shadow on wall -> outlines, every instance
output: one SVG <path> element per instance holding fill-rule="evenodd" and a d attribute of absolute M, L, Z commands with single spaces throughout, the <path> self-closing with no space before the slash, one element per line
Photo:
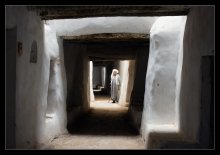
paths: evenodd
<path fill-rule="evenodd" d="M 16 115 L 15 117 L 16 109 L 16 91 L 15 93 L 16 87 L 16 43 L 17 33 L 17 29 L 15 28 L 11 29 L 7 29 L 6 32 L 6 68 L 7 66 L 6 75 L 6 86 L 7 84 L 6 91 L 6 149 L 14 149 L 16 146 Z"/>
<path fill-rule="evenodd" d="M 6 29 L 16 27 L 17 30 L 16 35 L 16 44 L 12 45 L 12 48 L 17 48 L 17 44 L 19 41 L 22 46 L 21 50 L 16 56 L 16 77 L 16 81 L 16 95 L 15 118 L 14 126 L 16 124 L 15 138 L 16 148 L 19 149 L 36 148 L 38 144 L 42 142 L 43 132 L 44 119 L 43 110 L 44 104 L 46 103 L 47 85 L 44 83 L 46 80 L 45 61 L 46 57 L 44 49 L 44 28 L 43 23 L 39 17 L 34 13 L 36 12 L 28 11 L 25 6 L 6 6 Z M 33 53 L 33 57 L 31 57 L 31 53 Z M 10 39 L 10 36 L 5 40 Z"/>
<path fill-rule="evenodd" d="M 86 48 L 83 44 L 71 43 L 67 41 L 64 40 L 63 45 L 64 43 L 64 59 L 67 82 L 67 98 L 66 102 L 67 120 L 67 129 L 69 130 L 74 123 L 77 118 L 81 115 L 87 112 L 89 108 L 89 102 L 88 104 L 89 97 L 89 93 L 87 93 L 89 89 L 89 77 L 88 79 L 89 73 L 89 64 L 88 57 L 86 53 Z"/>
<path fill-rule="evenodd" d="M 215 15 L 214 6 L 195 6 L 191 8 L 190 12 L 187 17 L 186 28 L 185 26 L 184 42 L 183 63 L 181 79 L 180 105 L 180 121 L 181 129 L 184 134 L 185 139 L 190 140 L 194 142 L 197 141 L 200 143 L 200 147 L 207 149 L 210 148 L 214 148 L 214 121 L 213 113 L 214 105 L 214 93 L 213 95 L 214 85 L 213 81 L 214 79 L 214 64 L 209 56 L 214 58 L 214 51 L 213 53 L 215 39 L 214 34 L 214 25 L 215 21 L 214 19 Z"/>

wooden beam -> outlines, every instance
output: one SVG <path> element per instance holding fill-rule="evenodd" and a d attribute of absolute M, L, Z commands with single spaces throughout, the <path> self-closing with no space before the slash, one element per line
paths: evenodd
<path fill-rule="evenodd" d="M 42 20 L 63 19 L 77 18 L 94 17 L 100 17 L 121 16 L 170 16 L 187 15 L 190 9 L 190 6 L 186 6 L 180 5 L 173 6 L 164 5 L 160 6 L 156 5 L 158 6 L 27 6 L 28 10 L 33 10 L 37 11 L 37 14 L 40 15 Z"/>
<path fill-rule="evenodd" d="M 135 59 L 136 55 L 136 52 L 134 51 L 106 51 L 108 52 L 104 51 L 100 51 L 96 52 L 94 51 L 89 52 L 87 53 L 89 57 L 97 58 L 97 60 L 103 60 L 108 59 L 106 60 L 113 59 Z"/>
<path fill-rule="evenodd" d="M 135 57 L 126 56 L 122 57 L 121 56 L 113 57 L 98 57 L 90 56 L 89 59 L 91 61 L 110 61 L 125 60 L 135 60 Z"/>
<path fill-rule="evenodd" d="M 122 41 L 145 42 L 149 41 L 149 34 L 137 33 L 102 33 L 98 34 L 85 35 L 75 36 L 63 36 L 60 38 L 71 41 L 72 42 L 79 42 L 83 43 L 90 42 L 107 42 L 114 41 L 114 42 L 118 41 Z"/>
<path fill-rule="evenodd" d="M 97 46 L 87 46 L 87 55 L 94 59 L 101 60 L 114 60 L 121 59 L 119 60 L 135 59 L 136 55 L 136 53 L 142 50 L 142 49 L 146 49 L 146 52 L 148 47 L 149 46 L 129 46 L 129 43 L 128 45 L 124 47 L 116 46 L 101 46 L 103 47 Z"/>

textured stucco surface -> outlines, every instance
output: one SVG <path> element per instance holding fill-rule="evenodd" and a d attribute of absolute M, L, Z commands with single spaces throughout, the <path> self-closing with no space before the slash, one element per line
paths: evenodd
<path fill-rule="evenodd" d="M 62 58 L 62 43 L 56 39 L 56 33 L 50 33 L 46 35 L 50 30 L 44 27 L 44 23 L 40 19 L 35 12 L 28 12 L 25 7 L 6 6 L 6 28 L 10 28 L 17 27 L 17 41 L 21 41 L 23 52 L 21 56 L 16 55 L 16 148 L 35 148 L 52 138 L 57 134 L 65 132 L 65 95 L 65 77 Z M 59 55 L 61 59 L 61 63 L 54 68 L 56 71 L 54 78 L 55 85 L 54 91 L 57 96 L 56 110 L 53 112 L 57 114 L 50 122 L 46 122 L 47 99 L 49 83 L 50 63 L 50 59 L 55 57 Z M 34 39 L 37 43 L 37 63 L 30 63 L 30 56 L 31 46 Z M 49 46 L 44 46 L 48 39 L 50 43 Z"/>
<path fill-rule="evenodd" d="M 128 33 L 144 33 L 149 34 L 150 29 L 152 25 L 158 18 L 159 17 L 98 17 L 96 18 L 90 18 L 74 19 L 54 20 L 48 21 L 48 24 L 52 26 L 51 27 L 57 31 L 58 36 L 74 36 L 90 34 L 101 33 L 123 33 L 121 32 Z"/>
<path fill-rule="evenodd" d="M 163 125 L 174 125 L 174 129 L 176 129 L 175 125 L 176 123 L 175 117 L 177 117 L 176 109 L 177 103 L 175 103 L 176 93 L 176 74 L 178 62 L 178 56 L 182 49 L 181 47 L 182 45 L 183 34 L 186 17 L 182 16 L 178 17 L 160 17 L 153 25 L 150 32 L 150 49 L 148 65 L 146 77 L 145 93 L 144 100 L 144 107 L 142 119 L 141 130 L 143 137 L 147 139 L 150 130 L 154 130 L 159 132 L 163 130 Z M 154 128 L 154 126 L 159 126 L 157 125 L 161 125 L 161 129 L 159 128 Z M 167 128 L 167 131 L 171 130 L 171 128 Z M 148 127 L 152 125 L 152 129 Z"/>
<path fill-rule="evenodd" d="M 198 141 L 199 137 L 198 136 L 199 130 L 201 99 L 201 89 L 202 79 L 201 68 L 202 56 L 209 55 L 214 55 L 214 12 L 214 6 L 204 6 L 202 7 L 192 7 L 192 8 L 187 18 L 186 26 L 184 35 L 183 50 L 183 65 L 181 77 L 181 87 L 179 100 L 180 104 L 180 123 L 181 131 L 186 139 L 192 141 Z M 208 120 L 203 120 L 202 119 L 203 123 L 207 123 Z M 187 128 L 190 127 L 190 130 Z"/>

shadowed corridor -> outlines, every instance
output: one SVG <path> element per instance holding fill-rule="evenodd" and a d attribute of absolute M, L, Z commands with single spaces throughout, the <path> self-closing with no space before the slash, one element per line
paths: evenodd
<path fill-rule="evenodd" d="M 53 148 L 57 149 L 116 149 L 144 149 L 144 144 L 138 132 L 132 125 L 129 119 L 128 112 L 128 107 L 121 106 L 117 103 L 112 103 L 107 96 L 101 95 L 96 95 L 96 99 L 94 103 L 93 101 L 90 106 L 91 106 L 90 112 L 77 120 L 69 130 L 69 133 L 54 138 L 50 144 L 49 144 L 44 148 L 49 149 Z"/>
<path fill-rule="evenodd" d="M 188 5 L 160 6 L 11 6 L 7 5 L 5 9 L 5 37 L 6 69 L 5 92 L 6 96 L 5 107 L 5 149 L 142 149 L 146 150 L 153 149 L 215 149 L 215 89 L 214 69 L 215 55 L 214 36 L 215 10 L 214 6 L 192 6 Z M 120 76 L 119 80 L 111 75 L 116 68 Z M 113 89 L 115 80 L 119 89 Z M 114 100 L 119 103 L 112 103 L 110 96 Z"/>

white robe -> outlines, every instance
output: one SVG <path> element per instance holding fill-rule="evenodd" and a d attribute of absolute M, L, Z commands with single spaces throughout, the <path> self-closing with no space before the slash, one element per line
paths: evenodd
<path fill-rule="evenodd" d="M 116 76 L 112 75 L 114 76 L 111 76 L 111 99 L 117 101 L 119 100 L 119 96 L 120 82 L 120 76 L 117 74 Z"/>

